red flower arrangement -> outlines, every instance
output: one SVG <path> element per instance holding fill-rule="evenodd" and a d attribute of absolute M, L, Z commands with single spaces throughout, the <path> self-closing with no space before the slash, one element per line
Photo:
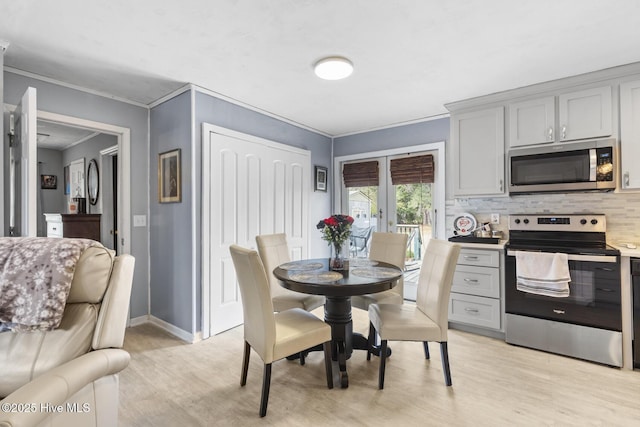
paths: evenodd
<path fill-rule="evenodd" d="M 339 254 L 341 245 L 349 239 L 349 238 L 354 220 L 351 216 L 338 214 L 335 214 L 320 221 L 317 225 L 317 229 L 322 230 L 322 239 L 328 242 L 328 244 L 333 244 L 335 249 Z"/>

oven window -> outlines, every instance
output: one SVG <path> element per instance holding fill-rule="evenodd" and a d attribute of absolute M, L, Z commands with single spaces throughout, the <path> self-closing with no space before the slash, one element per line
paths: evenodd
<path fill-rule="evenodd" d="M 590 159 L 587 150 L 582 150 L 578 151 L 573 151 L 538 155 L 520 156 L 511 158 L 511 185 L 517 185 L 547 184 L 554 183 L 565 183 L 586 182 L 590 181 Z"/>
<path fill-rule="evenodd" d="M 505 308 L 507 313 L 517 314 L 613 330 L 621 331 L 621 292 L 619 263 L 583 261 L 569 261 L 569 267 L 571 279 L 570 286 L 570 296 L 561 298 L 538 295 L 517 290 L 515 256 L 506 256 Z"/>

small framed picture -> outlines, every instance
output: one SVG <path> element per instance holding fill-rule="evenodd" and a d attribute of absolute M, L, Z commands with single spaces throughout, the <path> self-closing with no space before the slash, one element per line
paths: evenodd
<path fill-rule="evenodd" d="M 181 202 L 181 149 L 174 150 L 160 153 L 158 159 L 158 195 L 159 203 L 170 203 Z"/>
<path fill-rule="evenodd" d="M 328 168 L 320 166 L 315 166 L 315 188 L 314 186 L 315 191 L 320 191 L 327 192 L 327 176 Z"/>
<path fill-rule="evenodd" d="M 41 175 L 41 189 L 57 189 L 57 176 L 55 175 Z"/>

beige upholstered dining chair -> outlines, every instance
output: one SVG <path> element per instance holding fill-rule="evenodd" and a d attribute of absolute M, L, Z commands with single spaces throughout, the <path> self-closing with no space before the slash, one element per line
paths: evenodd
<path fill-rule="evenodd" d="M 309 295 L 288 290 L 280 286 L 278 279 L 273 274 L 273 270 L 278 266 L 287 262 L 291 261 L 290 254 L 286 238 L 286 234 L 282 233 L 277 234 L 261 235 L 256 236 L 256 241 L 259 254 L 264 265 L 266 274 L 269 280 L 271 297 L 273 302 L 274 310 L 277 312 L 293 308 L 301 308 L 308 311 L 312 310 L 323 305 L 325 301 L 324 297 L 316 295 Z"/>
<path fill-rule="evenodd" d="M 231 245 L 230 249 L 242 297 L 244 320 L 244 353 L 241 377 L 241 386 L 245 386 L 247 377 L 251 347 L 260 356 L 264 363 L 264 371 L 260 412 L 261 417 L 266 415 L 271 377 L 271 367 L 273 362 L 323 343 L 327 386 L 333 388 L 331 357 L 331 330 L 330 326 L 312 314 L 300 308 L 295 308 L 274 313 L 268 280 L 261 259 L 256 251 L 246 249 L 236 245 Z"/>
<path fill-rule="evenodd" d="M 369 335 L 369 349 L 374 345 L 376 330 L 381 340 L 379 378 L 379 389 L 384 388 L 385 367 L 388 341 L 422 341 L 424 346 L 425 358 L 429 359 L 428 341 L 440 342 L 442 363 L 446 386 L 452 385 L 448 356 L 447 338 L 448 326 L 448 311 L 449 299 L 452 281 L 460 250 L 460 246 L 446 241 L 431 239 L 427 245 L 423 260 L 418 284 L 416 304 L 406 304 L 402 305 L 392 304 L 370 304 L 369 309 L 370 328 Z M 366 359 L 370 360 L 371 353 L 369 350 Z"/>
<path fill-rule="evenodd" d="M 369 255 L 369 259 L 379 261 L 386 262 L 395 265 L 404 270 L 408 235 L 403 233 L 392 233 L 374 232 L 372 235 Z M 369 305 L 374 303 L 395 304 L 403 304 L 404 299 L 403 290 L 404 279 L 401 277 L 395 287 L 390 290 L 378 293 L 355 296 L 351 298 L 352 307 L 368 310 Z"/>

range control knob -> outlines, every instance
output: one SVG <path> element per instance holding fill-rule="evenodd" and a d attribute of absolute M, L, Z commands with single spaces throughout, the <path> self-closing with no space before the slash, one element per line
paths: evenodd
<path fill-rule="evenodd" d="M 580 222 L 580 224 L 585 225 L 587 222 L 587 220 L 585 219 L 581 219 Z"/>
<path fill-rule="evenodd" d="M 526 224 L 530 223 L 529 222 L 529 219 L 527 219 L 525 218 L 523 222 Z"/>
<path fill-rule="evenodd" d="M 515 219 L 515 221 L 513 221 L 517 224 L 520 224 L 521 220 L 519 219 Z"/>
<path fill-rule="evenodd" d="M 591 222 L 592 225 L 596 225 L 598 222 L 598 220 L 596 219 L 592 219 Z"/>

